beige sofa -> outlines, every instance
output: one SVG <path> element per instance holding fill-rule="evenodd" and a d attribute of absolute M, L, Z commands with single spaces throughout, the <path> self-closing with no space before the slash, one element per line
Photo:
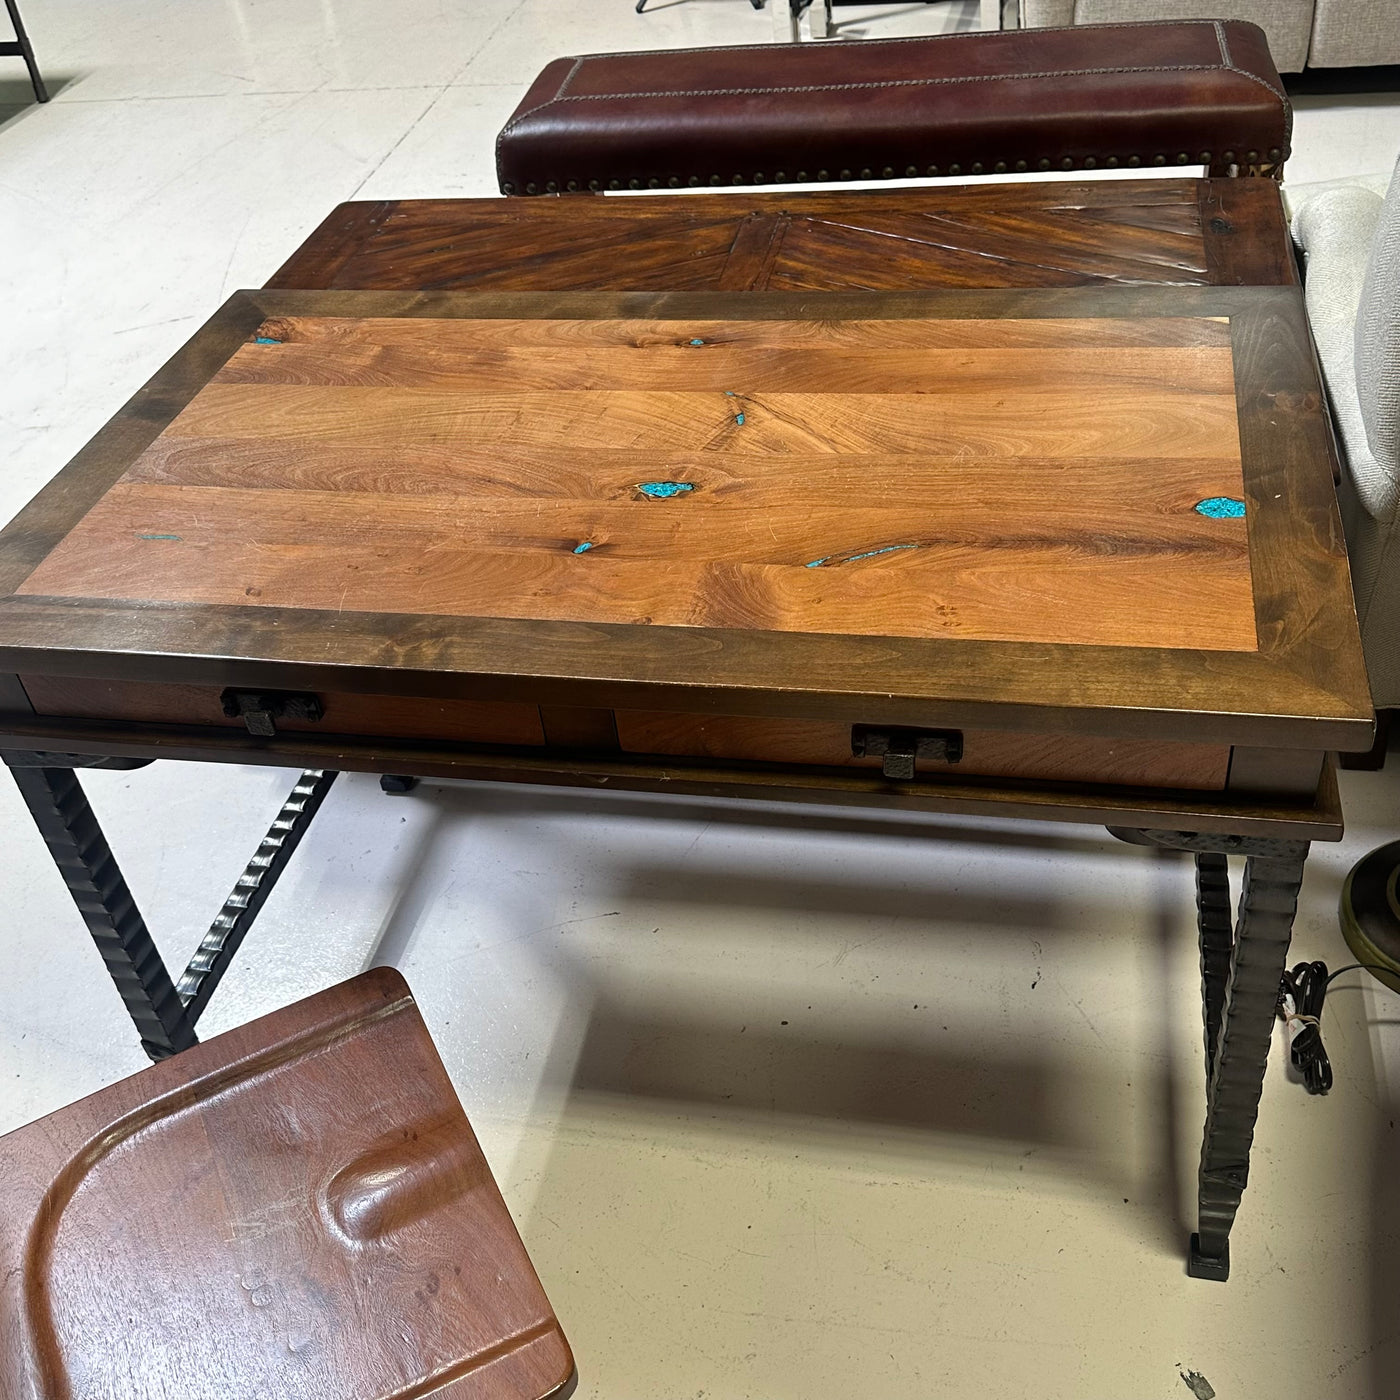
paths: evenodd
<path fill-rule="evenodd" d="M 1304 67 L 1323 68 L 1400 63 L 1400 0 L 1279 0 L 1237 0 L 1205 6 L 1198 0 L 1019 0 L 1020 22 L 1024 26 L 1038 27 L 1200 17 L 1204 12 L 1213 17 L 1246 19 L 1257 23 L 1266 33 L 1277 68 L 1283 73 L 1300 72 Z"/>
<path fill-rule="evenodd" d="M 1327 185 L 1286 188 L 1294 238 L 1305 258 L 1305 297 L 1344 459 L 1339 493 L 1373 698 L 1377 708 L 1400 708 L 1400 167 L 1399 163 L 1383 198 L 1384 177 L 1333 182 Z"/>

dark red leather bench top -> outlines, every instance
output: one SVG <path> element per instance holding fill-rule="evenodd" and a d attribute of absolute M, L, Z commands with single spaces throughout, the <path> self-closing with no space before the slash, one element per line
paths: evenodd
<path fill-rule="evenodd" d="M 896 40 L 676 50 L 581 56 L 555 60 L 542 71 L 497 140 L 498 177 L 505 194 L 732 185 L 1069 169 L 1205 164 L 1218 174 L 1275 170 L 1288 155 L 1291 111 L 1261 29 L 1244 21 L 1192 20 L 995 32 Z"/>

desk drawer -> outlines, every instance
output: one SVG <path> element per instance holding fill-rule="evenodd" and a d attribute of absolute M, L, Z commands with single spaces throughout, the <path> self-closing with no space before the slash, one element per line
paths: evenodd
<path fill-rule="evenodd" d="M 539 708 L 526 704 L 317 692 L 324 716 L 315 721 L 290 717 L 277 719 L 278 729 L 334 734 L 516 745 L 544 745 L 545 739 Z M 225 716 L 219 687 L 24 676 L 20 678 L 36 713 L 58 717 L 107 719 L 244 728 L 242 720 Z"/>
<path fill-rule="evenodd" d="M 919 761 L 919 773 L 946 773 L 959 777 L 989 777 L 1218 791 L 1225 789 L 1231 753 L 1228 745 L 1121 740 L 1082 736 L 963 730 L 963 758 L 957 763 Z M 880 758 L 852 756 L 851 725 L 827 722 L 618 710 L 615 717 L 620 746 L 625 752 L 665 756 L 715 758 L 880 769 Z"/>

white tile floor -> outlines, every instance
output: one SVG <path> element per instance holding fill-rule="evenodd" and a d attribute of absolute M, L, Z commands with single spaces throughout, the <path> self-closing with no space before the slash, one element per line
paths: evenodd
<path fill-rule="evenodd" d="M 1316 1101 L 1273 1065 L 1229 1286 L 1189 1282 L 1181 1267 L 1203 1093 L 1188 865 L 1118 845 L 1101 832 L 450 785 L 391 800 L 367 777 L 341 781 L 208 1015 L 211 1033 L 384 960 L 408 974 L 575 1346 L 587 1397 L 879 1397 L 1188 1398 L 1181 1371 L 1202 1372 L 1222 1400 L 1386 1400 L 1400 1394 L 1394 1299 L 1400 1280 L 1400 1003 L 1375 990 L 1338 990 L 1327 1008 L 1337 1090 Z M 0 342 L 0 518 L 8 518 L 234 287 L 260 284 L 335 202 L 353 197 L 491 194 L 491 137 L 544 59 L 571 50 L 768 40 L 775 19 L 737 0 L 660 0 L 641 18 L 628 0 L 127 0 L 120 6 L 24 0 L 30 28 L 57 96 L 46 109 L 26 107 L 18 64 L 1 77 L 0 256 L 9 274 Z M 142 1067 L 142 1058 L 56 875 L 8 783 L 0 783 L 0 1131 Z M 290 780 L 283 772 L 170 765 L 89 779 L 104 822 L 170 961 L 182 963 Z M 1299 956 L 1348 961 L 1334 922 L 1340 879 L 1357 855 L 1395 834 L 1400 766 L 1345 778 L 1350 837 L 1311 862 L 1294 945 Z M 1400 147 L 1400 101 L 1393 96 L 1300 101 L 1294 178 L 1388 169 Z M 955 5 L 841 12 L 849 31 L 875 35 L 970 22 Z"/>

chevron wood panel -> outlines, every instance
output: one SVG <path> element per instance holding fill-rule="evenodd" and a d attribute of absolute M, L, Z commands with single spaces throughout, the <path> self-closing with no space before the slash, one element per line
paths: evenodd
<path fill-rule="evenodd" d="M 1021 287 L 1157 282 L 1184 284 L 1295 284 L 1297 276 L 1274 185 L 1267 180 L 1140 179 L 963 185 L 928 189 L 746 194 L 411 201 L 344 204 L 268 284 L 283 288 L 406 289 L 890 289 L 939 286 Z"/>

